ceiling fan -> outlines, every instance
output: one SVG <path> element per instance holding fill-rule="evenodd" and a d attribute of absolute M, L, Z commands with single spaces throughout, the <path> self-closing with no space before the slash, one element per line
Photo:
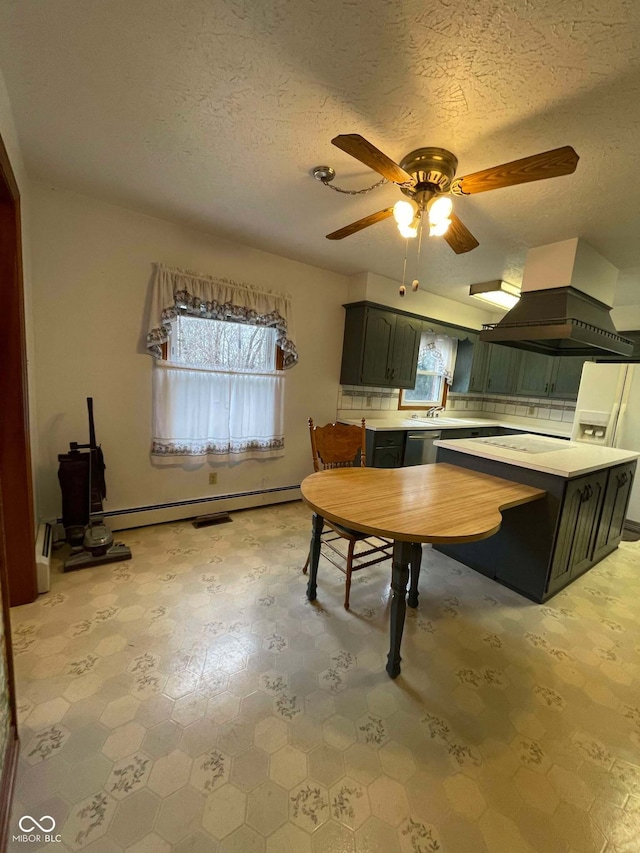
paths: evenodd
<path fill-rule="evenodd" d="M 460 178 L 454 178 L 459 161 L 451 152 L 439 147 L 423 147 L 410 152 L 397 164 L 359 134 L 343 134 L 331 140 L 334 145 L 380 174 L 384 179 L 397 185 L 410 201 L 397 203 L 326 235 L 329 240 L 340 240 L 392 216 L 396 218 L 400 232 L 406 237 L 416 237 L 424 213 L 428 215 L 431 235 L 443 237 L 456 254 L 469 252 L 479 245 L 478 241 L 453 211 L 450 195 L 463 196 L 569 174 L 575 171 L 579 158 L 572 146 L 565 146 L 473 173 Z M 335 170 L 325 166 L 313 170 L 314 177 L 328 185 L 335 176 Z"/>

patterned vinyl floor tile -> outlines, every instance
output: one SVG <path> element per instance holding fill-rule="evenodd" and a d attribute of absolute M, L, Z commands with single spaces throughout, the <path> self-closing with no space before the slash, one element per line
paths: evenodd
<path fill-rule="evenodd" d="M 308 548 L 311 514 L 297 502 L 234 513 L 231 525 L 196 529 L 186 521 L 118 533 L 133 550 L 133 560 L 64 574 L 55 563 L 51 593 L 11 612 L 20 720 L 21 752 L 10 832 L 16 836 L 21 815 L 55 821 L 59 842 L 11 840 L 9 850 L 103 853 L 636 853 L 640 853 L 640 542 L 625 542 L 600 565 L 544 605 L 536 605 L 425 546 L 419 609 L 406 615 L 402 675 L 393 682 L 385 675 L 390 597 L 388 563 L 355 575 L 348 614 L 342 607 L 343 577 L 331 564 L 321 561 L 317 603 L 307 602 L 302 568 Z"/>

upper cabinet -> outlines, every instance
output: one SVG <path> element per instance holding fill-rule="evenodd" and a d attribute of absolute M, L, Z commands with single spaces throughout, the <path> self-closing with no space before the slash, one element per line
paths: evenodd
<path fill-rule="evenodd" d="M 340 382 L 344 385 L 359 385 L 396 388 L 413 388 L 416 380 L 417 360 L 423 323 L 421 319 L 360 303 L 346 306 L 345 328 Z"/>
<path fill-rule="evenodd" d="M 476 335 L 470 334 L 467 338 L 459 341 L 458 346 L 453 380 L 451 391 L 455 393 L 483 392 L 485 388 L 489 355 L 492 345 L 478 340 Z"/>
<path fill-rule="evenodd" d="M 531 397 L 546 397 L 562 400 L 576 400 L 578 392 L 583 364 L 592 359 L 581 356 L 568 356 L 554 357 L 538 353 L 520 350 L 511 347 L 483 342 L 470 335 L 468 339 L 459 342 L 452 391 L 460 393 L 477 393 L 513 395 Z"/>
<path fill-rule="evenodd" d="M 535 352 L 521 351 L 516 393 L 528 396 L 534 396 L 539 397 L 548 395 L 551 383 L 551 377 L 554 359 L 549 356 Z"/>
<path fill-rule="evenodd" d="M 492 345 L 490 351 L 485 390 L 489 393 L 508 394 L 516 392 L 521 352 L 513 348 L 500 345 Z"/>
<path fill-rule="evenodd" d="M 583 366 L 586 361 L 590 361 L 593 359 L 577 356 L 565 356 L 552 359 L 553 363 L 550 379 L 548 396 L 557 399 L 577 399 Z"/>

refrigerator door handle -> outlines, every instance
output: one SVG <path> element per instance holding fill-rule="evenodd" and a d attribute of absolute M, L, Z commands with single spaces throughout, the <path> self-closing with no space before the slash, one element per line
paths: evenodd
<path fill-rule="evenodd" d="M 615 426 L 611 442 L 612 447 L 618 447 L 618 440 L 622 433 L 625 418 L 627 409 L 627 402 L 625 401 L 620 405 L 617 417 L 615 422 Z"/>

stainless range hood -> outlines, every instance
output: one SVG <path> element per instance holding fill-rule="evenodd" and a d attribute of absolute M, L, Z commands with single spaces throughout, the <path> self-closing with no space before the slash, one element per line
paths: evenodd
<path fill-rule="evenodd" d="M 613 354 L 628 358 L 633 353 L 633 342 L 617 333 L 610 315 L 618 270 L 586 244 L 575 238 L 571 240 L 532 249 L 527 253 L 520 301 L 498 323 L 485 325 L 480 333 L 480 340 L 492 342 L 549 355 L 584 356 Z"/>

